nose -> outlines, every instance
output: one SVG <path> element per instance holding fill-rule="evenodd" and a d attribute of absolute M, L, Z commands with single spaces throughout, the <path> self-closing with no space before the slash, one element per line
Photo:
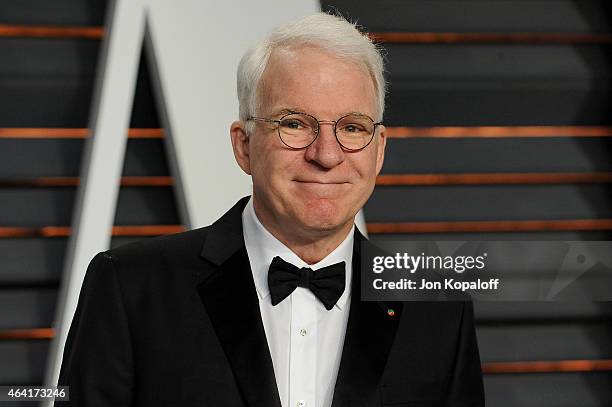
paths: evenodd
<path fill-rule="evenodd" d="M 344 161 L 344 152 L 336 139 L 334 132 L 334 125 L 335 124 L 321 121 L 319 128 L 319 134 L 315 141 L 305 150 L 305 159 L 310 162 L 315 162 L 325 168 L 330 169 L 338 165 Z"/>

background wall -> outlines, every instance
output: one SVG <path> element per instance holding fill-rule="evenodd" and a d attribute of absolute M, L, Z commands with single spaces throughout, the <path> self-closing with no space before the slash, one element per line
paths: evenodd
<path fill-rule="evenodd" d="M 611 9 L 604 1 L 584 0 L 342 1 L 322 2 L 323 9 L 336 8 L 382 40 L 388 56 L 389 98 L 385 121 L 392 135 L 382 176 L 364 212 L 372 238 L 434 239 L 610 240 L 612 228 L 611 159 Z M 24 0 L 0 3 L 0 362 L 0 384 L 42 384 L 56 298 L 70 226 L 88 118 L 106 5 L 103 0 Z M 608 406 L 612 400 L 612 304 L 532 303 L 477 304 L 478 332 L 488 403 L 493 406 Z M 182 230 L 146 59 L 142 57 L 115 220 L 115 227 L 111 246 L 148 236 Z"/>

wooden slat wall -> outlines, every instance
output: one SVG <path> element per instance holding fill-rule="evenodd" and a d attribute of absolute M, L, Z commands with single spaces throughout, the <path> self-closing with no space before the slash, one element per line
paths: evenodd
<path fill-rule="evenodd" d="M 58 0 L 52 4 L 38 0 L 27 0 L 23 2 L 3 2 L 0 6 L 0 52 L 2 56 L 0 92 L 0 228 L 0 358 L 0 384 L 41 384 L 49 340 L 54 334 L 51 326 L 73 209 L 76 187 L 79 182 L 80 159 L 85 139 L 89 135 L 87 121 L 107 0 L 88 1 Z M 113 246 L 152 236 L 182 231 L 175 204 L 172 179 L 169 175 L 163 143 L 163 133 L 158 123 L 146 66 L 140 68 L 124 168 L 112 241 Z"/>
<path fill-rule="evenodd" d="M 83 39 L 85 38 L 99 40 L 104 35 L 104 31 L 103 27 L 55 26 L 27 25 L 12 25 L 0 24 L 0 37 L 23 38 L 72 38 Z"/>
<path fill-rule="evenodd" d="M 610 240 L 612 227 L 612 198 L 610 183 L 612 141 L 610 120 L 612 49 L 610 5 L 599 1 L 515 1 L 385 0 L 378 2 L 329 0 L 324 5 L 358 21 L 387 52 L 390 85 L 385 120 L 390 138 L 385 163 L 374 193 L 365 209 L 368 228 L 374 239 L 415 239 L 456 240 L 481 239 L 508 240 Z M 497 406 L 606 406 L 612 401 L 612 322 L 610 304 L 596 304 L 589 308 L 576 304 L 506 303 L 480 303 L 476 305 L 477 328 L 485 377 L 487 404 Z"/>

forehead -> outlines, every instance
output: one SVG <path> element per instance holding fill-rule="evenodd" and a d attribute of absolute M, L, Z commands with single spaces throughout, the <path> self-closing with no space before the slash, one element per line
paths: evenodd
<path fill-rule="evenodd" d="M 376 104 L 373 80 L 365 68 L 352 60 L 340 58 L 320 48 L 312 46 L 300 46 L 296 47 L 276 49 L 271 55 L 261 80 L 260 89 L 262 109 L 266 115 L 272 113 L 276 110 L 288 107 L 300 107 L 310 113 L 330 116 L 358 111 L 374 117 Z"/>

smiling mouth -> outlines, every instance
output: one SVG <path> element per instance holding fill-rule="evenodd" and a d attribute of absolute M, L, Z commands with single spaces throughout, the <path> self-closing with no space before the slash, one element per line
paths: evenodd
<path fill-rule="evenodd" d="M 296 182 L 301 183 L 311 184 L 328 185 L 339 185 L 349 183 L 347 182 L 325 182 L 315 181 L 299 180 L 295 180 Z"/>

